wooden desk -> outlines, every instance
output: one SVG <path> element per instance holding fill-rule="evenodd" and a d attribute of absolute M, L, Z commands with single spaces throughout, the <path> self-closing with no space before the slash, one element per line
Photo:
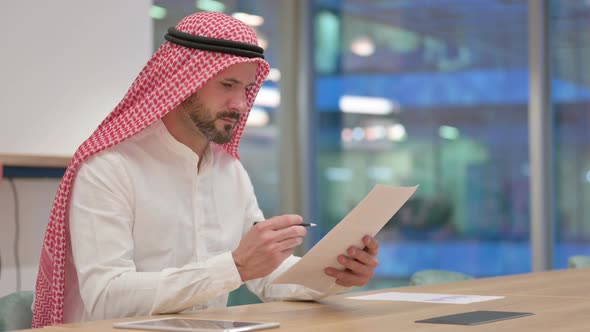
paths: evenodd
<path fill-rule="evenodd" d="M 580 269 L 545 272 L 503 277 L 479 279 L 445 284 L 396 288 L 384 290 L 354 293 L 356 295 L 376 293 L 385 291 L 428 292 L 479 295 L 501 295 L 506 297 L 502 299 L 463 305 L 404 302 L 348 300 L 350 293 L 331 297 L 318 303 L 310 302 L 285 302 L 258 304 L 218 309 L 205 310 L 188 316 L 192 317 L 243 320 L 277 321 L 281 323 L 280 329 L 272 329 L 267 331 L 288 332 L 307 332 L 316 331 L 325 332 L 348 331 L 492 331 L 590 331 L 590 269 Z M 492 310 L 534 312 L 534 316 L 513 319 L 475 326 L 464 326 L 414 323 L 416 320 L 475 310 Z M 50 332 L 99 331 L 126 331 L 112 328 L 112 322 L 134 320 L 139 318 L 124 319 L 63 325 L 56 327 L 52 327 Z"/>
<path fill-rule="evenodd" d="M 421 292 L 438 292 L 441 286 L 448 292 L 462 294 L 495 295 L 519 295 L 555 297 L 571 297 L 590 298 L 590 268 L 586 269 L 567 269 L 500 277 L 468 280 L 464 282 L 441 285 L 429 285 L 420 287 Z"/>

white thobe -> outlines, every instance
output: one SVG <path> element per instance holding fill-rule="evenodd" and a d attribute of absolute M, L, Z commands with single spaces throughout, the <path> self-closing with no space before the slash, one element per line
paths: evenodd
<path fill-rule="evenodd" d="M 69 207 L 69 225 L 73 258 L 78 284 L 66 286 L 64 319 L 70 322 L 154 314 L 184 312 L 204 308 L 226 306 L 229 291 L 239 288 L 242 282 L 231 254 L 254 221 L 263 220 L 250 180 L 241 163 L 217 146 L 208 147 L 198 170 L 199 156 L 176 140 L 160 120 L 143 131 L 121 143 L 86 160 L 77 173 Z M 284 299 L 315 299 L 327 295 L 296 285 L 270 285 L 270 281 L 297 261 L 298 257 L 291 256 L 269 276 L 247 282 L 247 287 L 265 301 Z M 336 285 L 330 293 L 345 290 Z"/>

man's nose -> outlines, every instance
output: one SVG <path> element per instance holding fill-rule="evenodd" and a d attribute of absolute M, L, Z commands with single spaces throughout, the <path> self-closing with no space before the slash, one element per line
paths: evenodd
<path fill-rule="evenodd" d="M 248 102 L 247 97 L 245 92 L 241 92 L 243 93 L 238 93 L 234 95 L 230 101 L 230 109 L 236 111 L 240 113 L 244 113 L 247 112 L 248 108 Z"/>

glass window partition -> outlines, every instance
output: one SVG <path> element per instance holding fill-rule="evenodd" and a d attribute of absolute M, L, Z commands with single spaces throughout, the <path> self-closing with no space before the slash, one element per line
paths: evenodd
<path fill-rule="evenodd" d="M 552 93 L 551 97 L 554 121 L 553 130 L 553 149 L 555 180 L 555 237 L 554 268 L 565 268 L 569 257 L 576 255 L 590 255 L 590 205 L 587 203 L 590 197 L 590 62 L 590 1 L 575 1 L 553 0 L 550 3 L 549 30 L 549 48 L 552 73 L 551 77 Z"/>
<path fill-rule="evenodd" d="M 407 280 L 412 273 L 422 269 L 442 269 L 462 272 L 477 277 L 527 272 L 531 270 L 529 231 L 528 132 L 527 126 L 528 84 L 527 31 L 528 1 L 490 1 L 454 0 L 440 1 L 314 0 L 315 112 L 317 123 L 317 185 L 320 201 L 316 219 L 322 224 L 316 240 L 325 234 L 347 214 L 377 183 L 396 186 L 420 186 L 417 192 L 388 223 L 378 237 L 381 242 L 377 279 L 387 280 L 383 285 L 391 285 L 392 280 Z"/>

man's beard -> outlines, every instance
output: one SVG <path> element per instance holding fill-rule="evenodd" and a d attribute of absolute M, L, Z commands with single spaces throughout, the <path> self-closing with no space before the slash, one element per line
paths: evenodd
<path fill-rule="evenodd" d="M 227 144 L 232 139 L 234 129 L 240 119 L 240 113 L 231 111 L 224 111 L 216 114 L 213 118 L 211 112 L 201 103 L 197 99 L 195 104 L 191 103 L 193 107 L 189 107 L 186 109 L 186 113 L 200 133 L 210 142 L 218 144 Z M 236 121 L 233 125 L 224 123 L 223 127 L 220 131 L 215 127 L 215 122 L 220 119 L 224 119 L 225 118 L 236 119 Z"/>

